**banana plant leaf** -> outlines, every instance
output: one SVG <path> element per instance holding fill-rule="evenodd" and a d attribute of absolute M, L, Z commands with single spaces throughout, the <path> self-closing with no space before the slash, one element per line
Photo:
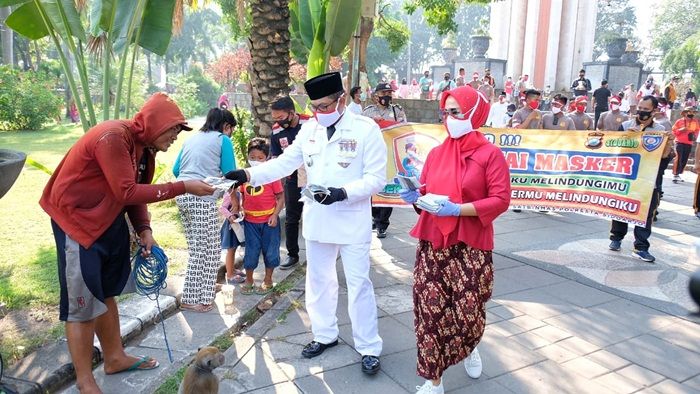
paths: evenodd
<path fill-rule="evenodd" d="M 12 6 L 29 2 L 30 0 L 0 0 L 0 7 Z"/>
<path fill-rule="evenodd" d="M 308 48 L 312 48 L 315 34 L 314 25 L 312 18 L 310 4 L 311 0 L 299 0 L 298 4 L 299 12 L 298 17 L 299 29 L 300 37 L 304 45 Z"/>
<path fill-rule="evenodd" d="M 327 7 L 325 22 L 325 37 L 326 49 L 332 57 L 340 55 L 347 45 L 357 27 L 361 12 L 361 2 L 356 0 L 330 0 Z"/>
<path fill-rule="evenodd" d="M 82 41 L 86 41 L 86 35 L 81 20 L 80 15 L 73 0 L 41 0 L 41 4 L 43 5 L 47 15 L 51 21 L 54 27 L 60 36 L 66 37 L 70 34 Z"/>
<path fill-rule="evenodd" d="M 26 3 L 14 10 L 7 18 L 5 22 L 6 25 L 16 32 L 32 40 L 36 40 L 47 36 L 49 32 L 42 18 L 41 13 L 37 6 L 33 3 Z"/>
<path fill-rule="evenodd" d="M 163 57 L 167 51 L 172 35 L 172 20 L 176 1 L 149 0 L 145 8 L 142 23 L 139 41 L 139 45 L 143 48 Z"/>

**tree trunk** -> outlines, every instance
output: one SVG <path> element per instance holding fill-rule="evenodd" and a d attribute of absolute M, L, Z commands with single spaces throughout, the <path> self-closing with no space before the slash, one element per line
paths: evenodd
<path fill-rule="evenodd" d="M 34 71 L 38 71 L 41 65 L 41 52 L 38 44 L 38 40 L 34 40 L 33 42 L 35 51 L 36 59 L 35 63 L 34 64 Z"/>
<path fill-rule="evenodd" d="M 374 18 L 366 17 L 361 17 L 360 43 L 359 48 L 360 46 L 359 62 L 358 60 L 359 66 L 358 68 L 360 72 L 367 73 L 366 58 L 368 42 L 372 33 L 374 25 Z"/>
<path fill-rule="evenodd" d="M 146 53 L 147 67 L 147 73 L 148 87 L 150 88 L 153 84 L 152 76 L 151 59 L 151 55 L 150 51 L 145 51 Z"/>
<path fill-rule="evenodd" d="M 288 94 L 290 81 L 289 74 L 290 48 L 289 15 L 288 0 L 251 0 L 252 20 L 251 34 L 248 40 L 248 44 L 252 59 L 249 69 L 252 101 L 252 112 L 254 120 L 254 128 L 257 135 L 266 136 L 270 135 L 273 122 L 270 114 L 269 105 L 278 94 Z"/>
<path fill-rule="evenodd" d="M 4 23 L 4 22 L 11 12 L 11 8 L 9 7 L 0 7 L 0 38 L 2 42 L 2 63 L 8 65 L 12 67 L 14 65 L 13 46 L 13 31 L 8 27 Z"/>

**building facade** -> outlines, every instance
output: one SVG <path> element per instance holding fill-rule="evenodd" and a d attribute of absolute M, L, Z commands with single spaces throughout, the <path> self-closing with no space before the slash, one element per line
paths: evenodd
<path fill-rule="evenodd" d="M 514 82 L 522 75 L 527 74 L 535 87 L 541 89 L 548 85 L 554 90 L 568 90 L 573 79 L 577 78 L 579 69 L 583 68 L 583 63 L 593 61 L 592 56 L 598 7 L 598 0 L 505 0 L 491 3 L 490 26 L 491 40 L 488 57 L 507 60 L 506 75 L 513 77 Z"/>

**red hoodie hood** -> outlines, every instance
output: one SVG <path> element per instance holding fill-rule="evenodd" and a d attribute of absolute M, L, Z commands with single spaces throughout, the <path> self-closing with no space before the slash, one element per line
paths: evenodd
<path fill-rule="evenodd" d="M 150 97 L 143 106 L 140 111 L 136 114 L 131 122 L 131 129 L 135 139 L 141 144 L 145 146 L 150 146 L 162 133 L 178 124 L 182 126 L 183 130 L 193 130 L 187 124 L 186 119 L 177 105 L 167 94 L 159 92 Z"/>

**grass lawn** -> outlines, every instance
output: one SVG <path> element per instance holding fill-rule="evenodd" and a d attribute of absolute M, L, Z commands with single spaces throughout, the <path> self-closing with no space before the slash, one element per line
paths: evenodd
<path fill-rule="evenodd" d="M 62 334 L 57 322 L 58 286 L 55 245 L 48 215 L 41 208 L 37 202 L 50 175 L 26 165 L 12 188 L 0 201 L 0 216 L 3 224 L 0 228 L 0 303 L 6 303 L 11 312 L 6 318 L 0 319 L 0 352 L 9 359 L 16 359 L 29 352 L 43 341 Z M 81 127 L 70 125 L 58 125 L 36 131 L 0 132 L 0 147 L 22 151 L 35 160 L 52 170 L 57 166 L 67 151 L 83 133 Z M 186 242 L 182 231 L 177 208 L 173 200 L 150 205 L 154 237 L 165 250 L 186 249 Z M 165 182 L 174 179 L 170 170 L 183 142 L 193 133 L 181 133 L 180 137 L 168 152 L 160 152 L 157 157 L 158 162 L 166 164 L 168 168 L 158 182 Z M 27 325 L 17 321 L 19 315 L 37 319 L 45 326 L 38 337 L 44 339 L 37 341 L 37 335 L 22 329 Z M 186 262 L 171 258 L 171 273 L 177 273 L 184 269 Z M 203 122 L 199 119 L 189 124 L 198 126 Z"/>

